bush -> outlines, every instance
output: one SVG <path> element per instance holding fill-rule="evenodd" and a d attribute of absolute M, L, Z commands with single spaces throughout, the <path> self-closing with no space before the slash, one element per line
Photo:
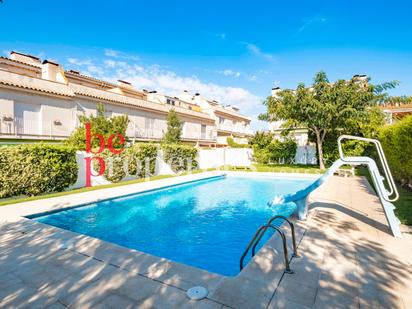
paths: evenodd
<path fill-rule="evenodd" d="M 22 195 L 34 196 L 44 193 L 62 191 L 76 182 L 78 169 L 76 158 L 76 151 L 74 148 L 60 145 L 40 144 L 31 144 L 0 148 L 0 198 Z"/>
<path fill-rule="evenodd" d="M 198 167 L 197 156 L 198 152 L 196 148 L 191 146 L 182 145 L 176 144 L 163 144 L 162 146 L 164 159 L 171 167 L 174 172 L 179 172 L 191 169 L 195 169 Z"/>
<path fill-rule="evenodd" d="M 127 115 L 113 116 L 115 117 L 107 118 L 105 115 L 105 107 L 101 104 L 97 104 L 96 108 L 97 110 L 97 116 L 92 115 L 88 116 L 83 115 L 79 116 L 79 120 L 81 125 L 73 131 L 69 138 L 65 142 L 66 144 L 74 147 L 79 150 L 85 150 L 86 146 L 86 131 L 85 127 L 86 123 L 90 123 L 91 127 L 91 138 L 92 136 L 91 144 L 92 148 L 99 148 L 99 139 L 95 138 L 95 134 L 101 134 L 106 142 L 110 136 L 115 133 L 119 133 L 126 138 L 126 131 L 128 126 L 129 120 Z M 123 146 L 117 144 L 117 137 L 114 141 L 114 148 L 119 148 Z"/>
<path fill-rule="evenodd" d="M 403 184 L 412 184 L 412 116 L 408 116 L 402 120 L 392 125 L 387 126 L 382 129 L 379 134 L 379 138 L 382 144 L 390 168 L 394 176 L 394 178 Z"/>
<path fill-rule="evenodd" d="M 297 145 L 295 141 L 291 139 L 287 139 L 283 141 L 276 140 L 272 141 L 268 146 L 267 149 L 269 153 L 269 158 L 270 162 L 275 163 L 291 163 L 295 157 L 296 152 L 297 148 Z"/>
<path fill-rule="evenodd" d="M 253 148 L 254 150 L 254 157 L 257 162 L 261 164 L 276 163 L 282 164 L 285 163 L 289 164 L 289 163 L 293 162 L 296 153 L 297 145 L 295 141 L 291 139 L 286 139 L 285 141 L 273 140 L 263 148 L 259 147 L 256 143 Z"/>
<path fill-rule="evenodd" d="M 119 182 L 128 175 L 126 174 L 139 178 L 149 177 L 155 174 L 156 161 L 158 146 L 155 144 L 146 143 L 148 144 L 141 143 L 143 144 L 135 144 L 130 147 L 125 149 L 121 154 L 114 154 L 107 149 L 102 152 L 99 156 L 105 160 L 106 166 L 104 177 L 111 182 Z M 97 171 L 99 167 L 98 161 L 94 161 L 94 167 Z"/>
<path fill-rule="evenodd" d="M 256 146 L 253 146 L 253 156 L 256 162 L 260 164 L 268 164 L 270 161 L 270 154 L 267 148 L 264 148 L 262 149 Z"/>

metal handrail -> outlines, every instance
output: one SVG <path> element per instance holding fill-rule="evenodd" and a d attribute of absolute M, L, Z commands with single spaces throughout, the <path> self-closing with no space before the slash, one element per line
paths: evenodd
<path fill-rule="evenodd" d="M 289 220 L 285 217 L 281 215 L 277 215 L 273 217 L 265 224 L 267 225 L 271 225 L 274 220 L 278 219 L 282 219 L 282 220 L 287 222 L 289 225 L 291 229 L 293 246 L 294 253 L 293 251 L 292 257 L 298 257 L 298 255 L 296 243 L 295 231 L 294 224 Z M 257 239 L 255 243 L 252 248 L 252 258 L 255 254 L 257 245 L 258 245 L 266 230 L 264 230 Z"/>
<path fill-rule="evenodd" d="M 243 268 L 243 262 L 247 254 L 254 243 L 256 239 L 260 234 L 263 229 L 263 233 L 265 233 L 268 228 L 270 228 L 278 232 L 281 236 L 282 240 L 284 257 L 285 267 L 285 272 L 290 274 L 294 272 L 290 269 L 290 264 L 289 264 L 287 247 L 286 242 L 286 238 L 283 232 L 278 228 L 277 227 L 270 224 L 267 224 L 260 227 L 255 234 L 252 239 L 249 243 L 246 249 L 242 255 L 240 261 L 240 270 L 244 269 Z"/>
<path fill-rule="evenodd" d="M 344 139 L 358 140 L 373 143 L 378 151 L 379 158 L 383 167 L 384 172 L 390 189 L 385 197 L 385 194 L 381 194 L 383 199 L 389 202 L 395 201 L 399 198 L 399 194 L 397 190 L 396 186 L 391 173 L 384 153 L 381 144 L 378 140 L 374 139 L 367 138 L 348 135 L 341 135 L 338 139 L 338 147 L 340 158 L 342 161 L 350 163 L 350 161 L 346 160 L 343 151 L 341 141 Z M 390 198 L 388 197 L 395 194 L 395 198 Z M 381 175 L 373 175 L 376 177 Z M 380 188 L 379 189 L 381 192 Z"/>

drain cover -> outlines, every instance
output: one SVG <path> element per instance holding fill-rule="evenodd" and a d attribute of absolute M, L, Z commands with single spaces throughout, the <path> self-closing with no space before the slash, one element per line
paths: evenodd
<path fill-rule="evenodd" d="M 192 300 L 200 300 L 204 298 L 208 295 L 208 290 L 204 287 L 198 286 L 197 286 L 190 288 L 187 292 L 187 296 Z"/>

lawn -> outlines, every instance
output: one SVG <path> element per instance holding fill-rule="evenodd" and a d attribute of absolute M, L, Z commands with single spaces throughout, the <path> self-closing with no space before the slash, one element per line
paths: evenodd
<path fill-rule="evenodd" d="M 318 166 L 319 165 L 289 165 L 285 164 L 281 165 L 271 164 L 254 164 L 254 166 L 258 172 L 270 172 L 291 173 L 299 173 L 318 174 L 322 174 L 326 171 L 321 171 Z"/>
<path fill-rule="evenodd" d="M 147 181 L 159 180 L 174 177 L 183 176 L 190 173 L 187 172 L 176 175 L 162 175 L 154 176 L 147 178 L 143 178 L 114 183 L 92 187 L 85 187 L 71 190 L 67 191 L 59 192 L 48 193 L 36 196 L 31 196 L 29 197 L 25 196 L 21 197 L 13 197 L 2 199 L 0 199 L 0 206 L 4 206 L 12 204 L 20 203 L 24 202 L 50 198 L 91 191 L 121 186 L 139 183 Z M 191 174 L 195 174 L 207 171 L 212 171 L 217 169 L 210 168 L 205 170 L 194 170 L 190 172 Z"/>
<path fill-rule="evenodd" d="M 399 199 L 393 203 L 396 207 L 395 212 L 402 224 L 408 225 L 412 225 L 412 190 L 401 186 L 397 183 L 397 187 L 399 194 Z M 365 168 L 357 168 L 357 175 L 365 176 L 373 188 L 373 183 L 368 170 Z"/>

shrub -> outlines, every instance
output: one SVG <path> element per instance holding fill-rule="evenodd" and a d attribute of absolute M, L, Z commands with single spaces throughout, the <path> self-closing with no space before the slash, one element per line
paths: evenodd
<path fill-rule="evenodd" d="M 408 116 L 402 120 L 392 125 L 387 126 L 382 129 L 379 134 L 379 138 L 381 142 L 391 170 L 396 180 L 400 181 L 403 184 L 412 184 L 412 116 Z"/>
<path fill-rule="evenodd" d="M 119 182 L 128 175 L 134 176 L 137 178 L 149 177 L 155 174 L 156 161 L 158 146 L 155 144 L 146 143 L 148 144 L 141 143 L 143 144 L 135 144 L 130 147 L 125 149 L 121 154 L 114 154 L 107 149 L 99 155 L 105 160 L 106 166 L 104 177 L 111 182 Z M 97 161 L 94 161 L 95 165 L 94 164 L 95 170 L 99 168 Z"/>
<path fill-rule="evenodd" d="M 74 148 L 60 145 L 40 144 L 31 144 L 8 147 L 4 147 L 0 149 L 0 198 L 22 195 L 32 196 L 51 192 L 62 191 L 76 182 L 78 169 L 76 158 L 76 151 Z"/>
<path fill-rule="evenodd" d="M 253 147 L 257 149 L 261 149 L 265 148 L 273 141 L 274 137 L 274 136 L 272 133 L 268 132 L 263 132 L 257 131 L 254 136 L 252 136 L 249 140 L 249 144 L 253 146 Z"/>
<path fill-rule="evenodd" d="M 99 148 L 99 139 L 94 138 L 95 134 L 101 134 L 106 142 L 111 134 L 118 133 L 125 137 L 129 121 L 127 115 L 113 116 L 115 117 L 107 118 L 105 115 L 105 107 L 101 104 L 97 104 L 96 108 L 97 110 L 97 116 L 92 115 L 88 116 L 83 115 L 79 116 L 79 120 L 81 125 L 73 131 L 69 138 L 66 140 L 66 144 L 74 147 L 79 150 L 85 150 L 86 146 L 86 135 L 85 124 L 90 122 L 91 128 L 91 133 L 92 139 L 91 143 L 93 148 Z M 117 137 L 115 140 L 114 147 L 118 148 L 122 145 L 116 145 Z"/>
<path fill-rule="evenodd" d="M 163 144 L 162 146 L 164 159 L 171 167 L 174 172 L 179 172 L 191 169 L 195 169 L 198 167 L 197 156 L 198 152 L 196 148 L 191 146 L 182 145 L 176 144 Z"/>
<path fill-rule="evenodd" d="M 256 146 L 253 146 L 253 156 L 256 162 L 262 164 L 268 164 L 270 160 L 270 154 L 267 148 L 264 148 L 262 149 Z"/>
<path fill-rule="evenodd" d="M 163 142 L 171 144 L 176 143 L 180 143 L 181 139 L 183 124 L 183 123 L 179 118 L 175 110 L 171 109 L 168 113 L 167 120 L 167 131 L 163 138 Z"/>
<path fill-rule="evenodd" d="M 275 163 L 288 163 L 292 162 L 294 158 L 296 153 L 297 145 L 295 141 L 291 139 L 287 139 L 283 141 L 276 140 L 272 141 L 267 147 L 267 149 L 269 153 L 269 158 L 270 162 Z"/>
<path fill-rule="evenodd" d="M 257 162 L 261 164 L 276 163 L 280 164 L 293 162 L 296 153 L 297 145 L 295 141 L 291 139 L 286 139 L 284 141 L 274 140 L 269 143 L 263 148 L 260 147 L 259 144 L 255 144 L 253 148 L 254 150 L 254 157 Z"/>

